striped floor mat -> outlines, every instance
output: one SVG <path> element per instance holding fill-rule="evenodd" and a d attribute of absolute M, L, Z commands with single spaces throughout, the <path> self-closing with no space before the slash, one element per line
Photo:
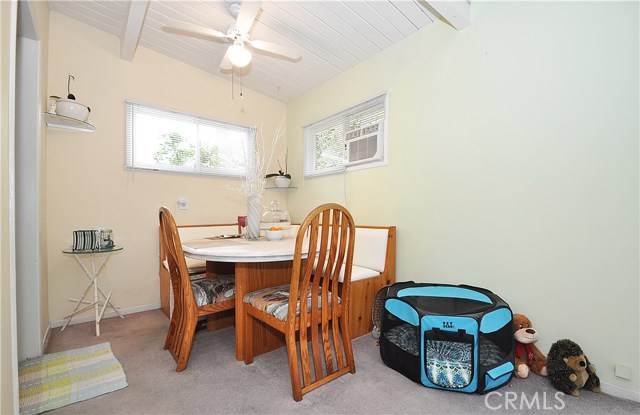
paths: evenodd
<path fill-rule="evenodd" d="M 106 342 L 98 345 L 45 355 L 41 357 L 27 360 L 19 364 L 19 386 L 20 414 L 36 414 L 68 405 L 124 388 L 128 385 L 121 365 L 111 352 L 110 343 Z"/>

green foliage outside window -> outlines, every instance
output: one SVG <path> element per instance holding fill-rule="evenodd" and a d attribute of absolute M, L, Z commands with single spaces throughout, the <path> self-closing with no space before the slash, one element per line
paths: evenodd
<path fill-rule="evenodd" d="M 315 149 L 316 153 L 316 168 L 320 169 L 342 165 L 343 161 L 343 157 L 342 157 L 344 145 L 341 131 L 335 128 L 331 128 L 317 133 Z"/>
<path fill-rule="evenodd" d="M 161 135 L 161 140 L 160 149 L 154 153 L 153 158 L 156 163 L 162 163 L 177 166 L 183 166 L 187 164 L 193 164 L 196 152 L 194 144 L 187 142 L 179 133 L 170 133 Z M 203 147 L 200 148 L 200 163 L 201 167 L 209 167 L 213 168 L 223 166 L 220 152 L 218 147 Z"/>
<path fill-rule="evenodd" d="M 202 167 L 223 167 L 223 162 L 220 153 L 219 147 L 206 147 L 202 146 L 200 150 L 200 163 Z"/>
<path fill-rule="evenodd" d="M 185 142 L 182 136 L 177 133 L 169 133 L 161 135 L 162 142 L 159 150 L 155 152 L 153 158 L 156 163 L 163 163 L 178 166 L 183 166 L 188 162 L 194 160 L 195 152 L 195 146 L 191 143 Z"/>

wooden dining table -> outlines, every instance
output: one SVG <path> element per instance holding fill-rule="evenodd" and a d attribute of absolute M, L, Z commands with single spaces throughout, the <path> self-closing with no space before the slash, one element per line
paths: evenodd
<path fill-rule="evenodd" d="M 291 276 L 296 236 L 285 235 L 280 241 L 270 241 L 263 237 L 256 240 L 249 240 L 242 238 L 236 238 L 224 239 L 215 237 L 182 242 L 183 252 L 186 257 L 207 261 L 207 276 L 222 275 L 232 264 L 235 276 L 235 318 L 236 340 L 236 360 L 244 360 L 245 338 L 244 304 L 243 299 L 245 294 L 259 289 L 289 283 Z M 278 332 L 259 322 L 254 323 L 253 343 L 254 353 L 256 355 L 268 352 L 284 345 L 284 339 Z M 308 242 L 303 244 L 303 259 L 307 256 Z"/>

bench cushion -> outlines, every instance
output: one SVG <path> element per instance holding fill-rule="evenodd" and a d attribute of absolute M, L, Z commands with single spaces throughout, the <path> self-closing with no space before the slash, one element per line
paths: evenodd
<path fill-rule="evenodd" d="M 206 270 L 206 261 L 198 260 L 185 257 L 186 264 L 189 275 L 193 276 L 197 274 L 203 274 Z M 165 258 L 162 262 L 163 267 L 168 270 L 168 262 Z"/>
<path fill-rule="evenodd" d="M 356 281 L 368 278 L 376 277 L 380 275 L 380 272 L 369 268 L 362 267 L 354 265 L 352 267 L 352 271 L 351 282 Z M 340 274 L 339 278 L 339 282 L 343 282 L 344 276 L 345 267 L 343 264 Z"/>
<path fill-rule="evenodd" d="M 188 272 L 190 275 L 204 273 L 206 270 L 206 261 L 195 259 L 190 258 L 185 256 L 185 259 L 187 267 Z"/>
<path fill-rule="evenodd" d="M 385 267 L 388 236 L 388 229 L 356 228 L 356 234 L 353 261 L 353 265 L 358 267 L 369 268 L 380 273 L 384 271 Z"/>
<path fill-rule="evenodd" d="M 378 277 L 381 273 L 377 271 L 370 268 L 362 267 L 354 265 L 352 267 L 352 271 L 351 282 L 356 281 L 368 278 Z M 339 282 L 344 282 L 345 265 L 343 264 L 340 271 L 339 278 Z M 317 261 L 314 267 L 314 272 L 316 271 L 317 267 Z"/>

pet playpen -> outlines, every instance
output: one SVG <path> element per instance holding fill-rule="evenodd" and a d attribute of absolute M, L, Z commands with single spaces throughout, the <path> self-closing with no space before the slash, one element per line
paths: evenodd
<path fill-rule="evenodd" d="M 507 303 L 489 290 L 465 285 L 423 284 L 404 282 L 387 287 L 382 316 L 380 351 L 384 363 L 414 381 L 429 387 L 472 393 L 473 392 L 485 393 L 502 386 L 510 380 L 514 372 L 513 353 L 512 313 Z"/>

